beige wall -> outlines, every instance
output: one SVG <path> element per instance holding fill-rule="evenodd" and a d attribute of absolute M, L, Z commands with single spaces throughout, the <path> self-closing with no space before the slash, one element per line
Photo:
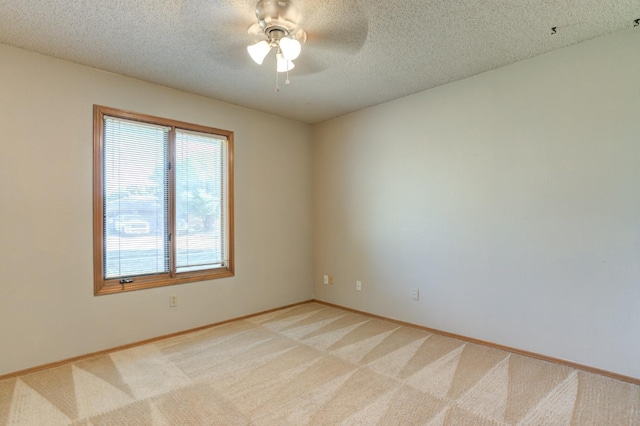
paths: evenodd
<path fill-rule="evenodd" d="M 313 295 L 311 235 L 311 147 L 309 126 L 231 105 L 0 45 L 0 340 L 0 375 L 29 367 L 310 299 Z M 92 104 L 100 104 L 235 131 L 236 274 L 234 278 L 97 297 L 93 296 L 92 285 Z M 179 307 L 168 308 L 170 294 L 178 295 Z"/>
<path fill-rule="evenodd" d="M 314 279 L 317 298 L 364 311 L 572 361 L 640 378 L 640 123 L 640 32 L 630 29 L 314 126 Z M 335 286 L 323 285 L 322 274 L 334 274 Z M 420 301 L 410 301 L 411 288 L 420 289 Z M 363 292 L 355 291 L 355 280 L 363 281 Z"/>
<path fill-rule="evenodd" d="M 0 45 L 0 321 L 0 374 L 305 300 L 314 296 L 329 302 L 639 377 L 640 338 L 640 194 L 640 108 L 640 32 L 624 31 L 314 126 L 312 133 L 307 125 Z M 92 107 L 94 103 L 232 130 L 236 139 L 236 278 L 97 297 L 92 292 L 91 154 Z M 323 273 L 334 274 L 335 286 L 322 285 Z M 177 294 L 180 306 L 168 308 L 168 295 Z M 411 288 L 419 288 L 421 301 L 410 301 Z M 363 280 L 363 292 L 355 292 L 355 280 Z"/>

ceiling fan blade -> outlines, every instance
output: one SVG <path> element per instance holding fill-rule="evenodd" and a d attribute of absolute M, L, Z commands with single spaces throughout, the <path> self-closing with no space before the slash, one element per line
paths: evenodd
<path fill-rule="evenodd" d="M 318 31 L 308 32 L 308 37 L 307 42 L 304 47 L 313 50 L 328 51 L 350 55 L 359 52 L 367 39 L 368 27 L 361 28 L 349 28 L 326 31 Z"/>
<path fill-rule="evenodd" d="M 302 56 L 295 61 L 297 67 L 291 72 L 292 76 L 299 75 L 303 76 L 316 74 L 323 71 L 327 70 L 331 66 L 326 62 L 322 61 L 312 55 L 306 55 L 307 56 L 303 57 Z"/>
<path fill-rule="evenodd" d="M 195 47 L 199 53 L 204 55 L 217 65 L 225 67 L 238 68 L 246 67 L 253 63 L 250 58 L 246 49 L 249 45 L 259 40 L 258 36 L 249 34 L 247 30 L 256 22 L 255 15 L 255 3 L 230 0 L 221 0 L 224 5 L 208 0 L 191 0 L 185 2 L 180 16 L 184 37 L 186 41 L 185 48 L 189 45 Z"/>
<path fill-rule="evenodd" d="M 263 30 L 259 23 L 255 22 L 257 23 L 252 24 L 247 30 L 247 34 L 254 36 L 262 36 L 263 34 Z"/>
<path fill-rule="evenodd" d="M 234 42 L 227 41 L 223 44 L 210 44 L 206 49 L 208 57 L 219 65 L 232 68 L 241 68 L 250 66 L 251 64 L 255 65 L 248 54 L 247 47 L 247 43 L 235 41 Z"/>
<path fill-rule="evenodd" d="M 364 44 L 368 35 L 368 19 L 356 1 L 350 0 L 329 0 L 305 5 L 305 18 L 303 26 L 308 35 L 306 46 L 334 51 L 338 53 L 351 54 L 358 52 Z"/>

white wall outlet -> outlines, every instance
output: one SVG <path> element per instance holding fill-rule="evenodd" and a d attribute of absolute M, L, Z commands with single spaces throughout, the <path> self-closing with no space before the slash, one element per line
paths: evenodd
<path fill-rule="evenodd" d="M 360 281 L 356 281 L 356 289 L 357 291 L 361 291 L 362 289 L 362 282 Z"/>
<path fill-rule="evenodd" d="M 169 298 L 169 306 L 172 307 L 177 307 L 178 302 L 177 300 L 177 296 L 175 295 L 170 295 Z"/>
<path fill-rule="evenodd" d="M 324 275 L 323 277 L 323 281 L 325 285 L 328 285 L 329 283 L 329 277 L 328 275 Z"/>
<path fill-rule="evenodd" d="M 419 289 L 415 288 L 411 290 L 411 299 L 414 300 L 419 300 Z"/>

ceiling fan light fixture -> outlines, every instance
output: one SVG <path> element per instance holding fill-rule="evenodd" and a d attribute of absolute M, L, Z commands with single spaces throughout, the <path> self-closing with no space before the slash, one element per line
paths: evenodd
<path fill-rule="evenodd" d="M 289 84 L 288 72 L 295 67 L 292 61 L 300 55 L 302 46 L 306 41 L 307 37 L 306 32 L 298 25 L 302 17 L 296 5 L 294 0 L 258 0 L 255 11 L 257 22 L 250 26 L 247 32 L 254 37 L 259 37 L 264 39 L 248 46 L 248 53 L 257 64 L 261 65 L 271 49 L 275 50 L 276 56 L 276 81 L 275 90 L 279 91 L 278 77 L 279 73 L 287 73 L 286 84 Z"/>
<path fill-rule="evenodd" d="M 301 43 L 297 40 L 288 36 L 280 39 L 279 44 L 282 54 L 287 60 L 291 61 L 296 59 L 300 55 L 301 49 Z"/>
<path fill-rule="evenodd" d="M 247 50 L 253 61 L 260 65 L 262 64 L 266 56 L 271 49 L 270 43 L 265 40 L 256 43 L 248 46 Z"/>
<path fill-rule="evenodd" d="M 281 73 L 290 71 L 291 70 L 295 67 L 294 63 L 290 60 L 286 59 L 282 53 L 278 52 L 276 55 L 277 65 L 277 72 Z"/>

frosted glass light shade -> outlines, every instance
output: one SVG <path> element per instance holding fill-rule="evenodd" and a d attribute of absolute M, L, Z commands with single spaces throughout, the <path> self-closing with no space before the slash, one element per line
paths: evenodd
<path fill-rule="evenodd" d="M 247 47 L 247 50 L 249 54 L 254 61 L 255 62 L 260 65 L 263 63 L 264 59 L 269 52 L 271 48 L 270 44 L 264 40 Z"/>
<path fill-rule="evenodd" d="M 279 40 L 279 45 L 282 53 L 284 57 L 290 61 L 295 60 L 299 55 L 301 51 L 301 45 L 299 41 L 289 37 L 285 37 Z"/>
<path fill-rule="evenodd" d="M 283 53 L 278 53 L 276 54 L 277 64 L 277 72 L 286 72 L 291 70 L 296 66 L 291 61 L 286 59 L 282 54 Z"/>

